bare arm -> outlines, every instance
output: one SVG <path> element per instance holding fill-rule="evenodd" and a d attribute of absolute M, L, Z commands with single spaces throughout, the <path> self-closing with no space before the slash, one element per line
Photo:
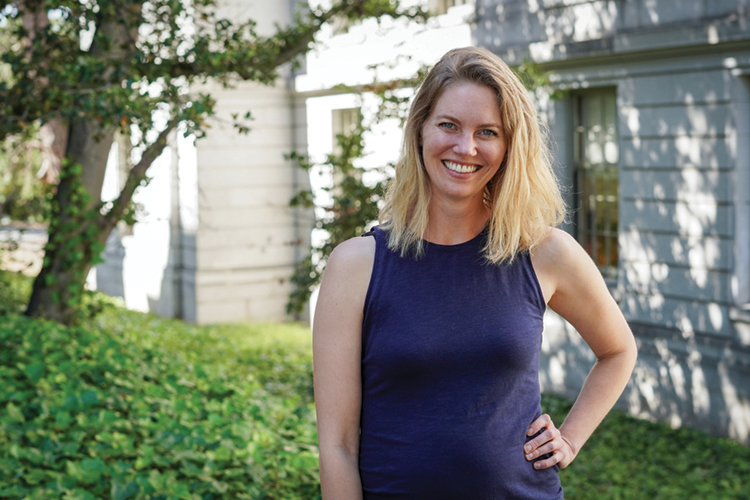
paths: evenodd
<path fill-rule="evenodd" d="M 562 231 L 555 229 L 535 251 L 532 259 L 546 300 L 551 308 L 572 324 L 593 351 L 597 360 L 589 374 L 573 407 L 558 431 L 547 414 L 533 422 L 528 435 L 533 435 L 545 426 L 545 431 L 528 444 L 527 459 L 533 460 L 544 453 L 553 453 L 552 457 L 536 462 L 536 468 L 545 468 L 556 464 L 563 468 L 571 462 L 592 433 L 613 406 L 624 389 L 631 374 L 637 354 L 635 342 L 629 327 L 594 263 L 574 239 Z"/>
<path fill-rule="evenodd" d="M 325 500 L 346 499 L 362 499 L 362 490 L 358 466 L 360 413 L 361 409 L 361 330 L 364 302 L 373 264 L 375 248 L 374 237 L 349 239 L 333 251 L 328 261 L 316 308 L 313 329 L 314 383 L 320 452 L 320 470 L 322 495 Z"/>

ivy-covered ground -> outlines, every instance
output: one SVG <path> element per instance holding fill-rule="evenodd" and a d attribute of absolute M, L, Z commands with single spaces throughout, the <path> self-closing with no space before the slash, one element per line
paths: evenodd
<path fill-rule="evenodd" d="M 730 440 L 715 437 L 689 428 L 673 429 L 666 425 L 636 419 L 616 410 L 611 412 L 589 440 L 570 467 L 559 472 L 567 500 L 746 500 L 750 499 L 750 449 Z M 572 403 L 558 396 L 547 394 L 542 399 L 544 410 L 550 413 L 554 421 L 562 421 Z"/>
<path fill-rule="evenodd" d="M 12 315 L 0 316 L 0 498 L 5 499 L 280 499 L 313 499 L 319 496 L 316 439 L 312 395 L 309 329 L 293 325 L 199 327 L 110 307 L 83 327 L 69 328 Z"/>
<path fill-rule="evenodd" d="M 291 499 L 319 498 L 309 329 L 296 325 L 247 325 L 197 326 L 132 312 L 110 305 L 81 327 L 69 328 L 17 316 L 9 306 L 0 316 L 0 498 L 5 499 Z M 567 499 L 750 499 L 750 448 L 688 429 L 675 430 L 613 412 L 595 433 L 572 466 L 560 472 Z M 571 403 L 554 395 L 545 395 L 543 405 L 559 422 Z M 0 289 L 6 306 L 17 296 Z"/>

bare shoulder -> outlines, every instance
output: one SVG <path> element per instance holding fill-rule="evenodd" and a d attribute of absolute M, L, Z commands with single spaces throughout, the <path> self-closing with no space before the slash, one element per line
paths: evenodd
<path fill-rule="evenodd" d="M 569 259 L 574 259 L 580 256 L 581 252 L 585 253 L 576 240 L 567 232 L 557 228 L 551 228 L 546 236 L 531 252 L 536 264 L 536 261 L 543 265 L 551 265 L 563 263 Z"/>
<path fill-rule="evenodd" d="M 356 274 L 365 273 L 368 277 L 371 272 L 374 260 L 376 246 L 374 237 L 354 237 L 338 245 L 331 254 L 328 260 L 326 269 L 337 273 L 342 272 L 348 274 L 352 273 Z"/>
<path fill-rule="evenodd" d="M 343 242 L 334 249 L 328 260 L 321 285 L 321 289 L 319 299 L 326 303 L 330 300 L 339 305 L 357 310 L 364 301 L 373 267 L 376 245 L 373 237 L 356 237 Z"/>
<path fill-rule="evenodd" d="M 569 322 L 580 334 L 599 359 L 615 352 L 634 349 L 634 343 L 632 335 L 625 319 L 595 263 L 581 245 L 570 234 L 554 228 L 548 235 L 532 252 L 532 260 L 549 307 Z M 545 281 L 547 285 L 546 291 L 544 287 Z"/>
<path fill-rule="evenodd" d="M 585 277 L 594 279 L 600 275 L 595 266 L 588 255 L 575 239 L 568 233 L 560 229 L 551 228 L 545 239 L 531 250 L 532 262 L 545 298 L 548 302 L 554 294 L 560 290 L 561 285 L 578 282 Z"/>
<path fill-rule="evenodd" d="M 323 383 L 327 370 L 332 368 L 334 372 L 342 371 L 351 375 L 343 378 L 353 378 L 359 371 L 359 361 L 361 341 L 361 329 L 364 312 L 364 305 L 374 260 L 375 248 L 374 237 L 361 238 L 351 239 L 337 246 L 330 255 L 322 280 L 314 315 L 313 326 L 313 350 L 316 384 L 320 383 L 327 387 L 333 387 L 338 383 L 333 380 Z"/>

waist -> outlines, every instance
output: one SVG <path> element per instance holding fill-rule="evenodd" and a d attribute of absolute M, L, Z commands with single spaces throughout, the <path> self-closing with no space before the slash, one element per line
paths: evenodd
<path fill-rule="evenodd" d="M 517 413 L 511 416 L 492 414 L 476 415 L 459 424 L 452 419 L 446 422 L 439 418 L 415 420 L 408 425 L 408 418 L 386 418 L 374 425 L 367 425 L 364 414 L 360 448 L 360 473 L 366 499 L 391 498 L 428 499 L 432 500 L 469 498 L 476 499 L 562 499 L 562 492 L 556 468 L 537 471 L 524 457 L 523 446 L 526 441 L 525 431 L 536 413 L 528 415 Z"/>

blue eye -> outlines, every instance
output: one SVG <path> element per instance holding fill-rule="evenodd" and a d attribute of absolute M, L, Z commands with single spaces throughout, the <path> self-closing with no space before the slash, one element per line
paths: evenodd
<path fill-rule="evenodd" d="M 444 128 L 451 129 L 455 128 L 455 125 L 453 123 L 447 122 L 443 122 L 438 125 L 438 126 Z"/>
<path fill-rule="evenodd" d="M 482 136 L 497 136 L 497 133 L 493 131 L 488 129 L 485 129 L 480 132 Z"/>

